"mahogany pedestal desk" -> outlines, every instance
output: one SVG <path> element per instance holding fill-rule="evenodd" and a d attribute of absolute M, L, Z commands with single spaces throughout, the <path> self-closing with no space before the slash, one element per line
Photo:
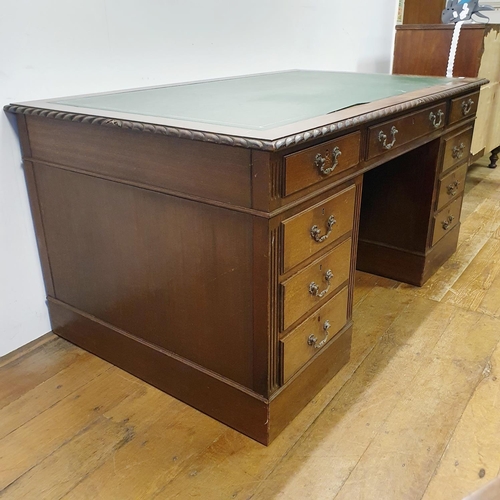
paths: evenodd
<path fill-rule="evenodd" d="M 463 190 L 479 90 L 486 80 L 433 78 L 292 71 L 11 105 L 4 109 L 17 114 L 24 166 L 43 271 L 52 326 L 54 332 L 264 444 L 269 444 L 349 359 L 352 327 L 352 299 L 356 258 L 357 268 L 420 286 L 454 252 L 457 242 Z"/>

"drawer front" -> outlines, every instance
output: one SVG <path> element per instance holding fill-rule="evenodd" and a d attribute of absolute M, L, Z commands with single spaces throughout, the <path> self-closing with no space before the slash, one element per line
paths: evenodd
<path fill-rule="evenodd" d="M 422 111 L 380 124 L 369 128 L 369 141 L 367 157 L 368 160 L 391 150 L 399 147 L 436 130 L 442 129 L 445 125 L 445 120 L 447 108 L 446 102 Z"/>
<path fill-rule="evenodd" d="M 471 147 L 473 129 L 470 128 L 454 136 L 450 137 L 445 140 L 445 149 L 443 158 L 442 171 L 445 172 L 461 162 L 468 159 L 470 152 L 470 145 Z"/>
<path fill-rule="evenodd" d="M 349 276 L 351 258 L 351 239 L 348 239 L 321 258 L 312 263 L 298 273 L 282 283 L 283 316 L 283 329 L 286 329 L 312 308 L 321 303 L 326 302 L 337 288 L 348 280 Z"/>
<path fill-rule="evenodd" d="M 360 153 L 360 140 L 361 136 L 360 131 L 352 134 L 329 141 L 285 157 L 285 196 L 289 195 L 353 167 L 359 163 Z"/>
<path fill-rule="evenodd" d="M 434 227 L 432 245 L 434 245 L 452 229 L 459 223 L 462 200 L 460 196 L 457 200 L 437 214 L 434 218 Z"/>
<path fill-rule="evenodd" d="M 464 192 L 465 181 L 467 170 L 467 164 L 464 165 L 453 171 L 449 174 L 439 181 L 437 206 L 436 210 L 439 210 L 454 198 Z"/>
<path fill-rule="evenodd" d="M 451 101 L 451 108 L 449 122 L 451 124 L 459 121 L 463 119 L 468 118 L 476 114 L 478 106 L 479 96 L 479 92 L 475 92 L 477 93 L 470 94 L 464 97 L 456 98 Z"/>
<path fill-rule="evenodd" d="M 333 242 L 341 236 L 352 230 L 355 201 L 355 186 L 353 185 L 320 203 L 282 222 L 283 230 L 283 271 L 286 272 Z"/>
<path fill-rule="evenodd" d="M 339 331 L 343 328 L 347 321 L 348 293 L 348 287 L 345 287 L 321 308 L 280 341 L 283 373 L 282 375 L 283 384 L 327 344 L 332 340 Z"/>

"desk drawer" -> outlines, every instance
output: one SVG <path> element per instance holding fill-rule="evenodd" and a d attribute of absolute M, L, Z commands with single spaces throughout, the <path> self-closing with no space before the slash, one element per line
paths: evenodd
<path fill-rule="evenodd" d="M 449 123 L 452 124 L 466 118 L 468 118 L 476 114 L 478 106 L 479 96 L 479 92 L 475 92 L 477 93 L 470 94 L 464 97 L 456 98 L 451 101 L 451 109 L 450 114 Z"/>
<path fill-rule="evenodd" d="M 345 287 L 321 308 L 280 341 L 282 361 L 282 382 L 284 383 L 329 342 L 334 338 L 336 334 L 343 328 L 347 321 L 348 293 L 348 287 Z"/>
<path fill-rule="evenodd" d="M 367 157 L 368 160 L 384 153 L 394 148 L 399 147 L 427 134 L 444 127 L 447 107 L 445 102 L 441 104 L 394 120 L 392 120 L 369 128 L 369 141 Z"/>
<path fill-rule="evenodd" d="M 353 185 L 324 201 L 282 222 L 283 230 L 283 272 L 286 272 L 333 242 L 341 236 L 352 230 L 355 204 L 355 186 Z"/>
<path fill-rule="evenodd" d="M 332 292 L 349 279 L 351 258 L 351 239 L 348 239 L 321 258 L 312 263 L 298 273 L 282 283 L 283 311 L 283 330 L 285 330 L 308 311 L 315 306 L 322 302 L 326 302 L 331 296 Z"/>
<path fill-rule="evenodd" d="M 356 132 L 315 146 L 299 152 L 284 157 L 285 167 L 285 197 L 291 194 L 355 166 L 359 163 L 360 153 L 360 132 Z"/>
<path fill-rule="evenodd" d="M 442 167 L 442 172 L 445 172 L 454 166 L 469 158 L 473 129 L 469 128 L 458 134 L 444 140 L 445 146 Z"/>
<path fill-rule="evenodd" d="M 461 196 L 446 208 L 437 214 L 434 218 L 434 226 L 432 244 L 433 246 L 459 223 L 462 201 L 462 196 Z"/>
<path fill-rule="evenodd" d="M 453 171 L 449 174 L 439 181 L 437 206 L 436 204 L 436 210 L 440 210 L 444 206 L 456 196 L 460 194 L 464 191 L 465 180 L 467 171 L 467 164 L 464 165 Z"/>

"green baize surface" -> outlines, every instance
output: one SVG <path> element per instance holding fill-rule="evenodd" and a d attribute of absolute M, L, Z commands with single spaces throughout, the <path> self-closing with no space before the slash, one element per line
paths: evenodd
<path fill-rule="evenodd" d="M 290 71 L 288 72 L 263 74 L 212 81 L 205 81 L 90 96 L 61 99 L 52 102 L 69 106 L 127 113 L 234 127 L 251 130 L 266 130 L 327 114 L 346 108 L 430 87 L 449 83 L 452 79 L 412 76 L 306 71 Z"/>

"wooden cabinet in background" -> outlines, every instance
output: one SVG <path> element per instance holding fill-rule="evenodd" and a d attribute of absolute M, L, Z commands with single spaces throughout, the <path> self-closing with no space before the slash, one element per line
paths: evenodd
<path fill-rule="evenodd" d="M 493 150 L 491 167 L 495 166 L 500 143 L 500 24 L 467 24 L 462 26 L 454 68 L 453 77 L 479 77 L 488 79 L 490 83 L 481 89 L 479 102 L 472 97 L 471 107 L 477 107 L 477 118 L 471 148 L 471 154 L 476 157 Z M 445 76 L 447 67 L 454 25 L 404 25 L 396 27 L 396 34 L 393 69 L 394 74 Z M 462 111 L 452 106 L 451 114 Z"/>
<path fill-rule="evenodd" d="M 441 13 L 445 6 L 446 0 L 404 0 L 403 24 L 426 24 L 439 23 L 441 20 Z"/>

